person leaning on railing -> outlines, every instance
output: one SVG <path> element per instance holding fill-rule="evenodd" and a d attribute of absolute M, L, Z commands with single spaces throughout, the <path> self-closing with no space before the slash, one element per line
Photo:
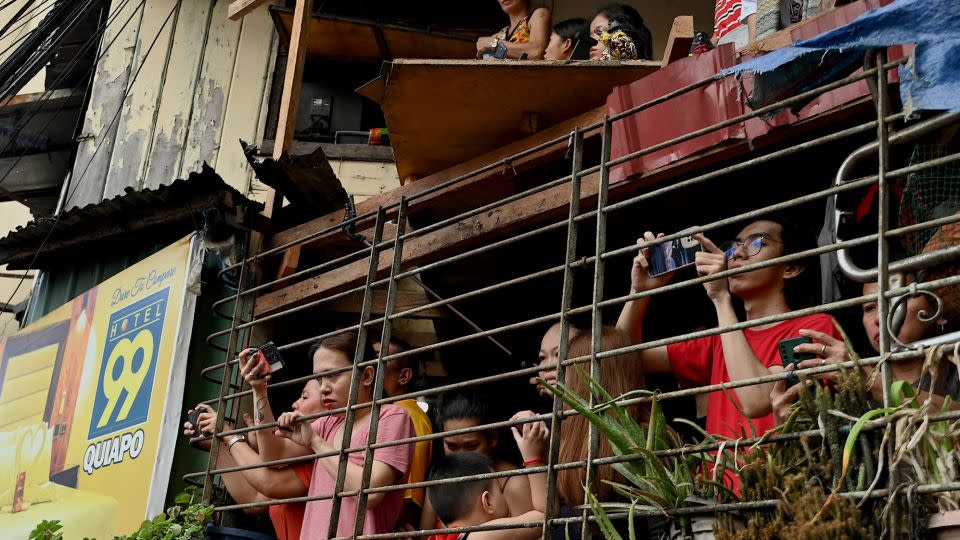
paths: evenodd
<path fill-rule="evenodd" d="M 438 406 L 437 421 L 442 431 L 446 432 L 473 428 L 492 423 L 497 420 L 493 414 L 495 397 L 484 389 L 474 388 L 466 388 L 447 392 L 442 395 Z M 473 452 L 486 456 L 490 461 L 494 471 L 499 472 L 517 470 L 516 466 L 508 461 L 499 457 L 498 445 L 502 442 L 498 430 L 478 430 L 465 433 L 447 435 L 443 439 L 444 456 L 464 452 Z M 530 511 L 533 507 L 530 485 L 526 478 L 521 476 L 512 476 L 496 480 L 507 504 L 508 516 L 518 516 Z M 421 519 L 421 530 L 433 529 L 438 523 L 438 515 L 428 500 Z"/>
<path fill-rule="evenodd" d="M 941 360 L 937 366 L 936 388 L 931 391 L 931 376 L 923 370 L 924 358 L 916 358 L 889 363 L 893 380 L 908 381 L 917 392 L 918 401 L 923 402 L 930 396 L 933 410 L 941 410 L 945 397 L 951 398 L 951 408 L 960 410 L 960 380 L 956 365 L 947 360 Z M 928 321 L 922 319 L 937 311 L 926 295 L 917 295 L 906 300 L 906 316 L 897 337 L 902 343 L 909 344 L 949 331 L 949 322 L 944 318 Z M 801 361 L 796 369 L 809 368 L 851 360 L 851 354 L 845 341 L 816 331 L 802 329 L 800 334 L 813 339 L 813 343 L 797 345 L 795 352 L 816 354 L 819 358 Z M 771 401 L 778 422 L 784 422 L 791 413 L 792 405 L 798 398 L 801 387 L 798 383 L 789 387 L 784 379 L 773 386 Z M 880 352 L 880 317 L 876 300 L 862 304 L 864 329 L 875 353 Z M 879 404 L 883 398 L 883 377 L 872 377 L 871 395 Z M 863 296 L 877 295 L 878 283 L 863 284 Z M 837 370 L 819 376 L 827 380 L 836 381 L 841 375 Z M 914 275 L 907 275 L 907 283 L 917 281 Z M 795 367 L 791 364 L 786 369 L 791 372 Z"/>
<path fill-rule="evenodd" d="M 342 450 L 346 412 L 339 412 L 310 421 L 301 420 L 303 412 L 291 411 L 281 414 L 277 421 L 279 427 L 273 434 L 303 447 L 310 453 L 329 454 L 316 460 L 309 490 L 309 496 L 333 496 L 340 463 L 337 453 Z M 343 333 L 323 340 L 311 348 L 314 373 L 319 374 L 322 407 L 329 411 L 347 408 L 352 379 L 352 359 L 357 347 L 357 336 L 353 333 Z M 412 443 L 377 448 L 373 453 L 368 488 L 375 488 L 398 484 L 407 478 L 413 453 Z M 403 490 L 368 494 L 362 534 L 390 533 L 395 530 L 404 499 Z M 405 408 L 387 403 L 380 408 L 377 424 L 376 443 L 410 438 L 415 433 L 410 417 Z M 327 539 L 334 503 L 330 497 L 307 502 L 300 540 Z M 356 409 L 347 447 L 366 447 L 371 419 L 371 407 Z M 354 535 L 358 505 L 357 496 L 342 497 L 336 536 L 342 537 Z M 358 491 L 363 487 L 364 452 L 349 453 L 343 490 Z M 372 400 L 375 377 L 375 368 L 367 365 L 360 374 L 357 404 L 367 404 Z"/>
<path fill-rule="evenodd" d="M 476 45 L 478 59 L 499 58 L 541 60 L 550 38 L 551 26 L 551 13 L 547 8 L 541 7 L 531 10 L 531 0 L 499 0 L 500 7 L 509 17 L 509 25 L 496 34 L 478 38 Z"/>
<path fill-rule="evenodd" d="M 598 384 L 610 395 L 617 397 L 646 387 L 642 365 L 636 352 L 624 352 L 600 359 Z M 574 415 L 562 419 L 560 427 L 560 445 L 558 456 L 558 463 L 571 463 L 585 461 L 588 457 L 590 442 L 590 422 L 584 416 Z M 557 491 L 561 517 L 579 516 L 578 506 L 590 503 L 585 499 L 586 469 L 582 467 L 558 470 L 557 475 Z M 591 492 L 602 502 L 611 502 L 619 499 L 612 484 L 626 484 L 627 480 L 610 465 L 601 465 L 596 467 L 596 485 Z M 565 366 L 564 381 L 569 390 L 584 399 L 589 399 L 590 386 L 580 373 L 590 373 L 592 367 L 588 363 Z M 631 345 L 629 334 L 613 327 L 605 326 L 601 329 L 600 352 L 618 350 Z M 593 340 L 590 332 L 586 331 L 571 339 L 567 356 L 569 360 L 589 358 L 593 349 Z M 650 417 L 649 402 L 625 408 L 639 425 L 647 425 Z M 661 525 L 661 520 L 652 518 L 634 523 L 635 528 L 650 537 L 657 538 L 654 529 Z M 609 458 L 615 455 L 609 439 L 600 436 L 596 458 Z M 568 538 L 575 539 L 580 537 L 580 526 L 575 526 L 564 530 L 563 526 L 555 529 L 555 538 Z M 617 522 L 619 528 L 624 522 Z"/>
<path fill-rule="evenodd" d="M 415 373 L 419 372 L 416 356 L 405 356 L 399 358 L 387 360 L 384 377 L 384 391 L 387 396 L 393 397 L 409 393 Z M 404 490 L 404 503 L 398 523 L 398 530 L 415 531 L 419 525 L 425 502 L 425 491 L 422 487 Z M 430 440 L 415 443 L 407 481 L 413 483 L 424 481 L 430 464 L 433 444 Z M 433 434 L 431 420 L 413 398 L 394 402 L 398 406 L 403 407 L 409 414 L 417 437 Z M 393 355 L 410 350 L 410 344 L 398 338 L 391 338 L 387 353 Z M 381 341 L 376 341 L 371 344 L 374 352 L 379 354 L 381 350 Z"/>
<path fill-rule="evenodd" d="M 448 483 L 431 486 L 427 490 L 430 501 L 447 527 L 454 528 L 483 525 L 498 526 L 508 526 L 543 520 L 546 507 L 547 478 L 544 472 L 527 475 L 533 497 L 531 510 L 512 516 L 498 479 L 482 478 L 494 472 L 494 466 L 488 457 L 474 452 L 459 452 L 443 456 L 436 461 L 431 470 L 430 480 L 464 479 L 453 483 Z M 525 463 L 534 466 L 544 464 L 550 431 L 543 422 L 531 422 L 512 428 L 513 435 Z M 519 527 L 496 530 L 431 535 L 428 540 L 464 540 L 468 537 L 473 540 L 533 540 L 541 535 L 541 528 Z M 530 410 L 515 414 L 513 419 L 517 420 L 534 415 Z"/>
<path fill-rule="evenodd" d="M 801 329 L 814 330 L 838 339 L 840 335 L 831 316 L 823 314 L 815 314 L 642 350 L 640 354 L 645 373 L 671 373 L 688 386 L 710 385 L 765 376 L 783 371 L 777 345 L 781 340 L 798 336 Z M 740 323 L 733 302 L 741 301 L 748 321 L 790 313 L 792 309 L 787 297 L 807 266 L 802 260 L 774 265 L 706 282 L 704 288 L 716 311 L 719 327 L 724 328 Z M 811 235 L 806 235 L 794 225 L 794 221 L 777 215 L 749 223 L 734 240 L 720 248 L 702 234 L 694 235 L 705 251 L 696 252 L 696 268 L 699 276 L 711 276 L 723 271 L 770 260 L 814 245 Z M 760 435 L 775 426 L 770 399 L 773 382 L 734 388 L 730 394 L 717 390 L 708 395 L 707 432 L 728 437 L 738 437 L 750 432 L 748 416 Z M 672 279 L 672 273 L 652 278 L 648 272 L 648 249 L 643 248 L 634 260 L 631 275 L 631 294 L 662 287 Z M 631 334 L 635 343 L 642 343 L 642 327 L 649 301 L 649 296 L 626 303 L 616 326 Z M 657 238 L 648 231 L 644 236 L 645 241 L 653 241 Z"/>
<path fill-rule="evenodd" d="M 590 51 L 590 60 L 640 60 L 652 58 L 652 36 L 650 31 L 646 26 L 642 17 L 633 7 L 622 3 L 612 3 L 595 10 L 589 26 L 590 35 L 598 42 Z M 619 30 L 614 29 L 619 26 Z"/>
<path fill-rule="evenodd" d="M 552 399 L 553 395 L 540 381 L 555 385 L 557 380 L 557 364 L 559 360 L 559 351 L 561 335 L 561 323 L 557 322 L 548 328 L 541 340 L 538 363 L 542 368 L 537 375 L 529 379 L 530 384 L 536 387 L 541 396 Z M 583 333 L 586 330 L 570 320 L 568 327 L 568 343 Z"/>
<path fill-rule="evenodd" d="M 313 461 L 282 467 L 260 467 L 223 475 L 225 487 L 236 503 L 243 504 L 303 496 L 307 494 L 313 470 Z M 244 435 L 234 435 L 220 439 L 221 448 L 218 453 L 217 468 L 261 464 L 265 460 L 259 455 L 258 432 L 254 431 Z M 247 509 L 249 513 L 268 511 L 278 540 L 298 540 L 300 536 L 305 507 L 304 503 L 286 503 Z M 316 379 L 306 382 L 299 398 L 292 406 L 293 410 L 308 414 L 319 412 L 321 408 L 320 386 Z M 200 403 L 194 409 L 202 411 L 198 419 L 199 433 L 212 434 L 217 420 L 217 414 L 210 406 Z M 262 368 L 259 362 L 243 362 L 241 373 L 249 377 L 260 372 Z M 191 423 L 185 422 L 183 435 L 190 437 L 198 435 Z M 245 412 L 243 418 L 247 426 L 255 426 L 255 419 Z M 203 445 L 208 448 L 211 441 L 204 441 Z M 225 422 L 226 430 L 234 427 Z M 271 414 L 269 422 L 273 421 Z"/>
<path fill-rule="evenodd" d="M 578 40 L 586 37 L 588 33 L 588 28 L 586 19 L 580 18 L 572 18 L 560 22 L 554 25 L 547 47 L 544 54 L 544 59 L 549 60 L 569 60 L 573 53 Z"/>

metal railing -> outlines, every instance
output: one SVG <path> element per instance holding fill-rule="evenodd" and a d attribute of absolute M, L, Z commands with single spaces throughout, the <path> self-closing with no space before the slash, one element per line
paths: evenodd
<path fill-rule="evenodd" d="M 562 418 L 576 414 L 555 397 L 551 411 L 521 420 L 493 422 L 475 427 L 377 443 L 379 409 L 387 404 L 487 383 L 527 378 L 545 368 L 533 366 L 394 396 L 383 394 L 386 363 L 426 352 L 441 352 L 457 345 L 559 321 L 561 325 L 559 366 L 583 364 L 598 378 L 603 360 L 623 353 L 640 351 L 697 338 L 767 325 L 810 314 L 829 313 L 875 301 L 879 303 L 881 350 L 888 350 L 896 337 L 889 324 L 892 303 L 905 295 L 960 286 L 960 275 L 895 287 L 888 286 L 891 272 L 920 268 L 960 257 L 958 245 L 917 257 L 906 263 L 889 262 L 889 241 L 918 230 L 958 223 L 960 214 L 892 228 L 887 208 L 891 182 L 933 167 L 960 162 L 960 153 L 895 168 L 890 165 L 890 148 L 941 128 L 960 123 L 959 115 L 941 114 L 895 132 L 894 127 L 905 121 L 903 113 L 893 113 L 887 93 L 889 71 L 907 62 L 905 58 L 889 62 L 878 52 L 875 65 L 843 79 L 643 149 L 612 159 L 613 125 L 647 109 L 716 82 L 714 78 L 705 79 L 591 125 L 576 128 L 571 132 L 408 197 L 391 206 L 358 216 L 245 259 L 226 271 L 240 271 L 240 290 L 215 304 L 214 311 L 231 321 L 230 329 L 212 334 L 207 341 L 226 353 L 224 362 L 207 367 L 203 375 L 221 385 L 219 395 L 207 401 L 222 411 L 238 408 L 240 400 L 250 394 L 236 374 L 236 353 L 250 342 L 251 329 L 272 324 L 354 294 L 364 294 L 358 324 L 282 344 L 280 350 L 291 350 L 347 331 L 359 335 L 352 366 L 335 372 L 353 372 L 348 406 L 304 416 L 307 420 L 332 415 L 345 415 L 343 450 L 276 460 L 250 466 L 216 467 L 220 445 L 213 443 L 207 470 L 186 475 L 187 480 L 204 479 L 204 499 L 209 501 L 216 476 L 266 466 L 289 465 L 337 455 L 340 465 L 333 492 L 312 496 L 220 506 L 219 511 L 333 499 L 329 537 L 335 537 L 343 497 L 359 497 L 353 536 L 361 539 L 423 537 L 428 535 L 510 528 L 491 525 L 363 535 L 364 510 L 371 494 L 463 481 L 455 478 L 370 488 L 372 457 L 376 449 L 546 420 L 553 426 L 546 466 L 490 473 L 479 478 L 505 478 L 547 472 L 547 501 L 557 498 L 557 471 L 585 467 L 588 486 L 596 484 L 596 466 L 644 458 L 640 454 L 612 457 L 598 456 L 599 432 L 590 426 L 588 454 L 579 462 L 559 463 L 559 450 L 563 439 Z M 842 265 L 850 271 L 847 249 L 873 245 L 877 247 L 878 267 L 873 272 L 849 272 L 861 282 L 879 277 L 880 293 L 855 297 L 711 329 L 690 332 L 607 351 L 601 351 L 602 310 L 776 265 L 839 251 Z M 652 290 L 612 297 L 604 281 L 606 263 L 651 245 L 747 221 L 777 211 L 863 189 L 876 185 L 880 210 L 876 232 L 702 276 L 675 282 Z M 845 161 L 835 185 L 664 236 L 659 239 L 616 248 L 608 246 L 608 219 L 612 215 L 652 201 L 666 202 L 671 194 L 842 141 L 858 140 L 873 131 L 877 139 L 847 161 L 863 161 L 871 152 L 877 155 L 875 173 L 848 181 L 851 168 Z M 610 171 L 614 167 L 726 127 L 737 125 L 866 79 L 871 81 L 877 118 L 659 187 L 616 202 L 610 202 Z M 476 332 L 391 355 L 385 346 L 374 360 L 364 357 L 365 344 L 371 340 L 389 344 L 395 321 L 417 313 L 466 301 L 538 280 L 562 275 L 559 311 Z M 398 312 L 396 302 L 399 280 L 493 252 L 548 233 L 565 231 L 564 263 Z M 405 270 L 404 245 L 408 241 L 560 185 L 569 187 L 567 218 L 496 239 L 490 243 Z M 567 142 L 571 151 L 571 174 L 415 230 L 406 231 L 407 217 L 419 200 L 540 151 Z M 337 232 L 344 227 L 373 221 L 373 242 L 367 247 L 281 278 L 252 285 L 253 266 L 290 248 Z M 253 300 L 258 293 L 364 259 L 370 263 L 364 283 L 263 317 L 254 315 Z M 788 374 L 781 373 L 660 393 L 656 399 L 664 401 L 784 380 Z M 567 350 L 571 316 L 588 314 L 591 318 L 593 354 L 569 359 Z M 554 504 L 548 504 L 544 520 L 509 527 L 543 528 L 543 536 L 550 537 L 556 526 L 581 523 L 583 538 L 590 538 L 592 517 L 585 507 L 579 516 L 559 518 Z M 926 350 L 921 347 L 858 360 L 860 366 L 879 365 L 885 385 L 884 406 L 890 406 L 891 363 L 924 357 Z M 766 509 L 778 502 L 765 500 L 666 510 L 669 515 Z M 360 490 L 344 491 L 348 456 L 362 452 L 364 465 Z M 801 437 L 821 437 L 822 430 L 742 438 L 735 445 L 772 444 Z M 371 408 L 367 444 L 353 448 L 350 441 L 356 411 Z M 590 304 L 574 306 L 575 271 L 592 268 Z M 584 138 L 599 130 L 602 144 L 600 165 L 584 167 Z M 358 403 L 360 374 L 368 365 L 377 367 L 372 401 Z M 898 498 L 896 470 L 892 468 L 888 488 L 842 494 L 847 497 Z M 214 438 L 276 428 L 276 422 L 225 430 L 221 413 Z M 718 451 L 718 444 L 707 443 L 656 452 L 662 456 Z M 854 366 L 854 361 L 794 371 L 797 375 L 813 376 Z M 953 483 L 914 486 L 913 494 L 960 490 L 960 485 Z M 595 251 L 589 256 L 578 256 L 578 238 L 592 232 Z M 373 314 L 373 291 L 387 288 L 386 303 L 382 317 Z M 273 388 L 296 385 L 334 372 L 323 372 L 269 385 Z M 392 254 L 388 277 L 378 278 L 381 254 Z M 395 220 L 398 226 L 393 239 L 384 240 L 385 223 Z M 622 405 L 648 403 L 652 397 L 620 399 Z M 888 420 L 870 423 L 866 429 L 887 429 Z M 957 419 L 960 413 L 949 412 L 933 419 Z M 563 384 L 565 369 L 557 369 L 558 382 Z M 380 336 L 369 336 L 371 328 L 382 328 Z M 642 510 L 637 515 L 657 515 L 663 512 Z M 233 314 L 219 311 L 232 305 Z M 592 222 L 594 230 L 580 230 Z"/>

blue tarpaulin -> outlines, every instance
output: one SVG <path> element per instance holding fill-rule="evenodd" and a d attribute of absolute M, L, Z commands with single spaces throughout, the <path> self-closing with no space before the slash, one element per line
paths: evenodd
<path fill-rule="evenodd" d="M 852 51 L 908 44 L 916 44 L 913 61 L 900 68 L 900 90 L 905 112 L 924 110 L 947 110 L 960 113 L 960 0 L 899 0 L 889 5 L 865 13 L 852 22 L 810 39 L 798 41 L 792 46 L 779 49 L 755 59 L 722 71 L 718 77 L 747 72 L 762 73 L 771 72 L 807 54 L 824 54 L 828 51 Z"/>

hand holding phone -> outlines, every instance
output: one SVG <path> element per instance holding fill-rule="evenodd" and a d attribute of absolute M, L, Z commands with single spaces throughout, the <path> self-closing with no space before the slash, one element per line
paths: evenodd
<path fill-rule="evenodd" d="M 801 337 L 784 339 L 777 344 L 783 367 L 793 364 L 795 369 L 799 368 L 799 363 L 805 360 L 816 358 L 816 355 L 811 353 L 798 353 L 794 351 L 795 347 L 801 344 L 814 342 L 810 337 Z M 791 373 L 787 380 L 788 386 L 792 386 L 799 381 L 796 376 Z"/>
<path fill-rule="evenodd" d="M 682 238 L 664 242 L 650 246 L 648 259 L 649 265 L 649 273 L 651 277 L 656 277 L 678 269 L 696 264 L 696 252 L 703 250 L 700 244 L 695 238 L 688 236 Z"/>
<path fill-rule="evenodd" d="M 256 376 L 261 379 L 267 377 L 272 373 L 281 369 L 286 365 L 276 345 L 272 341 L 264 344 L 251 354 L 248 361 L 260 362 L 263 367 L 258 368 L 261 370 Z"/>

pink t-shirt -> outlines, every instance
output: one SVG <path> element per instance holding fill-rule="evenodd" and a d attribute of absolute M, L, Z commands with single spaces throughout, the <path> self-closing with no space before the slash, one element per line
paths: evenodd
<path fill-rule="evenodd" d="M 363 529 L 363 535 L 393 532 L 402 507 L 404 490 L 389 491 L 376 508 L 366 510 Z M 333 504 L 332 498 L 307 502 L 301 531 L 300 540 L 327 540 Z M 377 443 L 411 437 L 415 434 L 408 412 L 400 406 L 386 405 L 381 408 L 377 434 Z M 374 459 L 387 465 L 400 472 L 403 479 L 407 475 L 414 445 L 395 445 L 374 450 Z M 338 537 L 353 536 L 358 503 L 356 497 L 346 497 L 342 499 L 337 532 Z M 315 420 L 311 426 L 327 442 L 338 448 L 342 439 L 336 433 L 346 420 L 339 416 L 329 416 Z M 329 495 L 334 492 L 336 479 L 318 462 L 315 467 L 309 489 L 308 496 Z M 362 447 L 368 442 L 367 424 L 355 430 L 351 442 L 351 447 Z M 364 452 L 349 453 L 350 463 L 363 467 Z"/>

